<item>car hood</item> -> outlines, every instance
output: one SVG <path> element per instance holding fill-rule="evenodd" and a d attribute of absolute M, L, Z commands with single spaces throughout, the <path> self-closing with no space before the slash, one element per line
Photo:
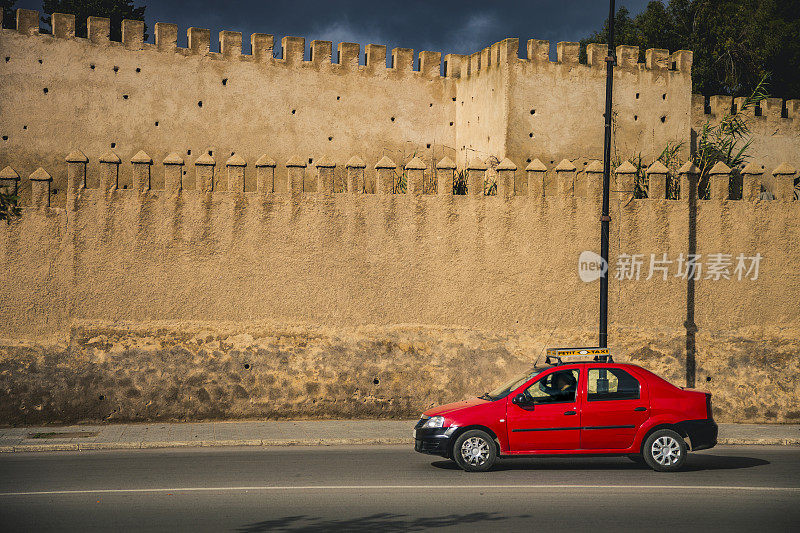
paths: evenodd
<path fill-rule="evenodd" d="M 489 401 L 475 397 L 471 399 L 447 404 L 435 407 L 424 412 L 423 414 L 427 416 L 440 416 L 476 406 L 479 405 L 485 405 Z"/>

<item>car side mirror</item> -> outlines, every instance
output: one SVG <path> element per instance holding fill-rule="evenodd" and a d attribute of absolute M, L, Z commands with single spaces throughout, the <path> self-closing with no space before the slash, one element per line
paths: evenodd
<path fill-rule="evenodd" d="M 527 399 L 523 393 L 519 393 L 512 399 L 512 403 L 516 405 L 521 407 L 525 407 L 529 409 L 533 408 L 533 404 Z"/>

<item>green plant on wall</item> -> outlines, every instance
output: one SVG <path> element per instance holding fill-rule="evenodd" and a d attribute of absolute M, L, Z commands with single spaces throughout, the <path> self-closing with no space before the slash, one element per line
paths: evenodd
<path fill-rule="evenodd" d="M 740 107 L 734 112 L 728 112 L 718 124 L 712 125 L 710 119 L 705 122 L 698 136 L 697 148 L 691 159 L 700 171 L 698 198 L 708 198 L 709 192 L 709 171 L 720 161 L 732 169 L 732 176 L 729 193 L 731 199 L 739 199 L 742 195 L 742 184 L 740 171 L 750 157 L 748 151 L 752 143 L 750 132 L 750 121 L 745 111 L 751 109 L 755 110 L 768 95 L 765 89 L 766 78 L 762 78 L 750 96 L 746 97 Z"/>
<path fill-rule="evenodd" d="M 0 188 L 0 219 L 10 223 L 12 219 L 19 217 L 21 213 L 18 203 L 19 201 L 18 195 L 16 190 L 8 190 L 11 188 Z"/>

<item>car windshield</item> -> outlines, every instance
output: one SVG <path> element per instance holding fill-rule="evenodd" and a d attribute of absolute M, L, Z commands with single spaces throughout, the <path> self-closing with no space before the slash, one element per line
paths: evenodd
<path fill-rule="evenodd" d="M 492 391 L 483 396 L 493 401 L 504 398 L 527 381 L 547 368 L 548 367 L 537 367 L 535 366 L 522 375 L 518 376 Z"/>

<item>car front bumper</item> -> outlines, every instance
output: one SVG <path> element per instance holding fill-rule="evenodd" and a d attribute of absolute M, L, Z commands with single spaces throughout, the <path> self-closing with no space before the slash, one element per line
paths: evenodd
<path fill-rule="evenodd" d="M 681 422 L 677 424 L 688 436 L 691 444 L 692 451 L 702 450 L 712 448 L 717 444 L 718 434 L 718 427 L 713 419 L 704 419 L 702 420 L 690 420 Z"/>
<path fill-rule="evenodd" d="M 417 428 L 414 433 L 415 441 L 415 451 L 427 454 L 445 457 L 449 457 L 450 453 L 452 436 L 457 428 L 455 427 L 448 427 L 444 428 Z"/>

